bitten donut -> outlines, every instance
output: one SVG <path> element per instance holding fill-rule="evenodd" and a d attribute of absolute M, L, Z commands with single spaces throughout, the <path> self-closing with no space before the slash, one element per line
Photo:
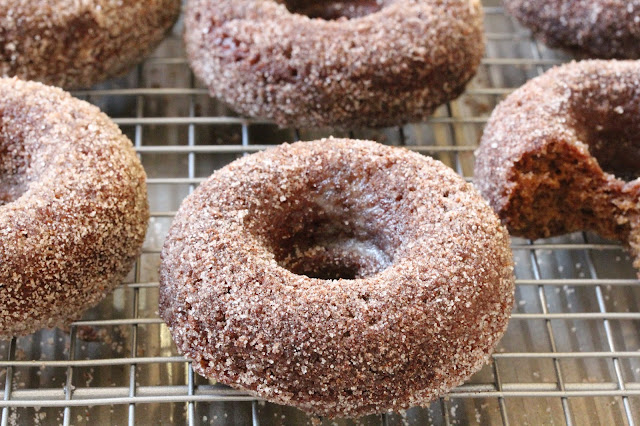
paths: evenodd
<path fill-rule="evenodd" d="M 285 145 L 237 160 L 215 173 L 182 203 L 163 248 L 160 281 L 160 314 L 167 324 L 180 351 L 193 360 L 193 368 L 199 373 L 273 402 L 292 405 L 312 413 L 328 416 L 358 416 L 423 405 L 461 383 L 484 364 L 507 326 L 513 300 L 514 281 L 508 235 L 493 212 L 473 187 L 440 162 L 406 150 L 364 141 L 330 139 Z"/>
<path fill-rule="evenodd" d="M 597 58 L 640 59 L 640 0 L 504 0 L 505 9 L 525 26 L 531 29 L 534 35 L 550 47 L 563 48 L 578 55 Z"/>
<path fill-rule="evenodd" d="M 80 317 L 84 310 L 96 304 L 125 277 L 139 251 L 145 234 L 148 215 L 145 174 L 130 142 L 113 122 L 97 108 L 77 99 L 59 89 L 16 79 L 0 79 L 0 340 L 30 333 L 44 327 L 63 326 Z"/>
<path fill-rule="evenodd" d="M 0 74 L 33 80 L 70 89 L 90 86 L 103 80 L 123 73 L 143 59 L 161 40 L 177 18 L 180 11 L 181 0 L 30 0 L 0 0 Z"/>
<path fill-rule="evenodd" d="M 640 267 L 640 61 L 584 61 L 558 67 L 532 80 L 513 93 L 495 109 L 487 125 L 478 150 L 475 171 L 475 183 L 513 234 L 533 239 L 582 230 L 592 230 L 607 238 L 617 239 L 629 244 L 635 259 L 634 266 Z"/>
<path fill-rule="evenodd" d="M 185 40 L 189 60 L 195 73 L 208 87 L 212 95 L 221 98 L 242 114 L 272 119 L 281 126 L 298 126 L 373 127 L 393 125 L 425 119 L 440 105 L 460 95 L 468 81 L 475 73 L 484 51 L 482 9 L 478 0 L 385 0 L 381 1 L 239 0 L 188 0 L 185 18 Z"/>

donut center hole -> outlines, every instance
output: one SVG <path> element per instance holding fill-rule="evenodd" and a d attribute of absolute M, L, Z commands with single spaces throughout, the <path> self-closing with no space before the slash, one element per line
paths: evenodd
<path fill-rule="evenodd" d="M 0 206 L 10 203 L 18 199 L 27 190 L 29 182 L 25 172 L 29 163 L 29 157 L 27 153 L 18 149 L 18 144 L 12 144 L 0 142 Z"/>
<path fill-rule="evenodd" d="M 586 140 L 591 154 L 595 157 L 603 170 L 608 173 L 612 174 L 623 181 L 630 182 L 640 177 L 640 134 L 636 132 L 631 132 L 626 129 L 620 128 L 608 128 L 597 124 L 589 133 Z"/>
<path fill-rule="evenodd" d="M 578 137 L 588 145 L 590 154 L 595 157 L 603 171 L 613 175 L 617 178 L 627 182 L 632 181 L 640 177 L 640 105 L 628 92 L 618 93 L 614 91 L 610 93 L 593 93 L 588 97 L 578 96 L 573 105 L 574 113 L 578 121 Z"/>
<path fill-rule="evenodd" d="M 311 18 L 318 18 L 326 20 L 335 20 L 343 18 L 352 19 L 362 17 L 380 11 L 384 6 L 384 1 L 380 0 L 322 0 L 318 1 L 312 0 L 284 0 L 284 3 L 290 12 L 305 15 Z"/>
<path fill-rule="evenodd" d="M 389 244 L 366 218 L 350 210 L 334 205 L 327 208 L 327 203 L 314 203 L 304 199 L 303 203 L 283 208 L 284 215 L 273 218 L 260 232 L 268 247 L 274 254 L 278 264 L 296 274 L 326 280 L 366 278 L 385 269 L 393 262 Z"/>
<path fill-rule="evenodd" d="M 350 232 L 330 224 L 321 224 L 316 228 L 310 228 L 300 235 L 286 241 L 281 241 L 282 256 L 278 256 L 277 260 L 280 265 L 296 274 L 326 280 L 366 278 L 385 269 L 391 262 L 389 257 L 382 248 L 369 239 L 363 239 L 356 237 Z"/>

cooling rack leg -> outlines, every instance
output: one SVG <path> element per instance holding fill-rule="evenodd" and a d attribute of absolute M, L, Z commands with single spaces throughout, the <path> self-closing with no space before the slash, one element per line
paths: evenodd
<path fill-rule="evenodd" d="M 129 397 L 133 398 L 136 394 L 136 380 L 137 364 L 133 363 L 130 364 L 129 379 Z M 138 333 L 138 325 L 133 323 L 132 327 L 131 358 L 137 358 Z M 133 298 L 133 318 L 139 318 L 139 293 L 140 289 L 137 287 L 133 289 L 134 293 Z M 130 403 L 128 409 L 128 422 L 129 426 L 133 426 L 135 423 L 135 403 Z M 140 258 L 137 259 L 135 272 L 136 278 L 136 282 L 139 282 L 140 272 Z"/>
<path fill-rule="evenodd" d="M 403 126 L 399 126 L 398 129 L 398 133 L 400 146 L 406 146 L 406 137 L 405 133 L 404 128 Z"/>
<path fill-rule="evenodd" d="M 4 394 L 4 401 L 9 401 L 11 398 L 13 375 L 13 369 L 12 365 L 7 367 L 6 376 Z M 16 339 L 15 337 L 11 339 L 9 344 L 8 355 L 8 360 L 11 361 L 15 360 L 16 344 Z M 4 407 L 2 411 L 2 418 L 0 424 L 2 426 L 8 426 L 9 415 L 10 407 Z"/>
<path fill-rule="evenodd" d="M 558 358 L 553 358 L 553 363 L 559 389 L 564 392 L 566 390 L 563 375 L 561 369 L 560 363 Z M 545 323 L 550 342 L 551 348 L 553 353 L 557 353 L 557 347 L 552 325 L 550 319 L 545 319 Z M 545 315 L 549 314 L 548 307 L 548 303 L 543 285 L 538 285 L 538 295 L 542 310 Z M 540 268 L 535 250 L 531 250 L 530 253 L 534 278 L 540 281 Z M 573 425 L 572 417 L 567 398 L 563 396 L 561 400 L 566 423 L 569 426 Z M 533 246 L 533 242 L 528 242 Z"/>
<path fill-rule="evenodd" d="M 619 358 L 615 357 L 612 359 L 618 387 L 622 391 L 626 391 L 626 385 L 623 376 Z M 608 319 L 603 319 L 603 325 L 606 336 L 609 351 L 614 354 L 617 352 L 613 337 L 610 323 Z M 629 426 L 635 426 L 635 422 L 632 413 L 630 403 L 628 397 L 623 395 L 622 397 L 622 401 L 625 413 Z M 601 286 L 597 284 L 594 288 L 598 304 L 599 310 L 602 313 L 607 313 L 605 301 Z M 597 279 L 598 277 L 591 253 L 589 250 L 584 250 L 591 279 Z M 583 233 L 583 241 L 588 244 L 587 234 Z"/>
<path fill-rule="evenodd" d="M 509 426 L 508 413 L 507 415 L 506 405 L 504 397 L 498 397 L 499 408 L 502 420 L 504 426 Z M 495 380 L 495 384 L 498 391 L 501 392 L 502 390 L 502 384 L 498 367 L 498 360 L 494 358 L 493 361 L 493 368 Z"/>
<path fill-rule="evenodd" d="M 187 365 L 187 375 L 188 395 L 193 397 L 194 393 L 194 380 L 195 380 L 193 368 L 190 362 Z M 195 419 L 195 405 L 193 401 L 189 401 L 187 404 L 188 426 L 193 426 L 196 424 Z"/>
<path fill-rule="evenodd" d="M 65 395 L 65 400 L 71 400 L 73 389 L 73 367 L 69 366 L 66 372 Z M 75 353 L 77 330 L 77 326 L 71 326 L 70 337 L 69 355 L 68 358 L 72 362 L 75 358 Z M 64 408 L 63 423 L 64 426 L 69 426 L 71 418 L 71 407 L 68 406 Z"/>
<path fill-rule="evenodd" d="M 451 423 L 450 414 L 444 397 L 439 398 L 439 399 L 443 416 L 444 424 L 448 426 L 452 424 Z"/>
<path fill-rule="evenodd" d="M 253 426 L 259 426 L 258 409 L 258 402 L 254 400 L 253 402 L 252 400 L 252 422 Z"/>
<path fill-rule="evenodd" d="M 131 363 L 129 371 L 129 397 L 133 398 L 136 394 L 136 384 L 137 364 Z M 131 331 L 131 358 L 137 358 L 138 334 L 138 325 L 133 323 Z M 139 318 L 139 308 L 140 288 L 136 286 L 133 290 L 133 318 Z M 136 117 L 141 119 L 144 115 L 144 97 L 139 94 L 136 98 Z M 134 146 L 139 149 L 142 145 L 143 129 L 139 124 L 135 126 Z M 141 256 L 138 256 L 134 267 L 135 283 L 141 282 Z M 128 422 L 129 426 L 135 425 L 135 403 L 130 403 L 128 407 Z M 142 64 L 137 67 L 137 77 L 138 85 L 142 85 L 144 77 Z"/>

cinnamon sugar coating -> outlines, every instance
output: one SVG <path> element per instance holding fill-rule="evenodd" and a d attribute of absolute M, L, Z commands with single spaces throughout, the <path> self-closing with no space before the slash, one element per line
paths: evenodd
<path fill-rule="evenodd" d="M 125 277 L 141 247 L 149 214 L 146 195 L 145 174 L 130 142 L 113 122 L 96 107 L 72 97 L 62 90 L 37 83 L 5 78 L 0 80 L 0 340 L 28 334 L 41 328 L 65 325 L 79 318 L 85 309 L 95 305 Z"/>
<path fill-rule="evenodd" d="M 629 245 L 635 258 L 634 265 L 640 267 L 640 61 L 612 61 L 595 60 L 573 63 L 555 68 L 529 82 L 512 94 L 495 109 L 488 123 L 476 154 L 475 183 L 513 234 L 535 239 L 582 230 L 591 230 L 607 238 L 620 240 Z"/>
<path fill-rule="evenodd" d="M 179 350 L 194 361 L 192 366 L 200 374 L 277 403 L 292 405 L 317 415 L 353 417 L 423 405 L 460 384 L 484 364 L 507 325 L 513 302 L 514 278 L 508 235 L 491 209 L 473 187 L 440 162 L 406 150 L 366 141 L 332 139 L 289 144 L 241 158 L 216 172 L 184 201 L 164 243 L 160 276 L 160 315 L 167 323 Z"/>
<path fill-rule="evenodd" d="M 181 0 L 30 0 L 26 1 L 12 0 L 0 0 L 0 75 L 39 81 L 69 89 L 87 87 L 111 77 L 124 73 L 144 58 L 161 40 L 177 18 L 180 11 Z"/>
<path fill-rule="evenodd" d="M 307 0 L 292 1 L 260 0 L 188 0 L 185 16 L 185 40 L 189 60 L 195 73 L 209 88 L 212 95 L 221 98 L 242 114 L 270 118 L 282 126 L 379 127 L 424 120 L 440 105 L 459 96 L 475 73 L 484 51 L 483 18 L 479 0 L 373 0 L 312 2 Z M 315 19 L 308 16 L 326 17 Z"/>
<path fill-rule="evenodd" d="M 563 48 L 581 56 L 599 58 L 640 59 L 640 0 L 504 0 L 505 9 L 525 26 L 531 29 L 536 37 L 551 47 Z"/>

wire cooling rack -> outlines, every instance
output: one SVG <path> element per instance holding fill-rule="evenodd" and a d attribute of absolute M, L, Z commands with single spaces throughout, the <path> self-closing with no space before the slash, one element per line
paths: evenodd
<path fill-rule="evenodd" d="M 280 129 L 268 122 L 241 117 L 208 96 L 189 71 L 180 37 L 180 23 L 155 54 L 128 76 L 74 95 L 101 106 L 133 141 L 147 171 L 152 216 L 144 249 L 126 283 L 67 330 L 47 330 L 0 344 L 0 396 L 1 424 L 223 424 L 304 424 L 312 420 L 296 409 L 270 404 L 195 375 L 187 362 L 177 353 L 167 329 L 157 315 L 159 253 L 164 236 L 182 199 L 213 171 L 240 156 L 285 141 L 308 140 L 330 135 L 372 139 L 388 144 L 403 145 L 441 160 L 467 178 L 471 178 L 474 151 L 489 113 L 503 97 L 529 79 L 567 59 L 532 40 L 528 32 L 514 24 L 494 1 L 485 1 L 487 53 L 478 74 L 461 98 L 444 106 L 426 123 L 379 130 L 360 129 L 342 133 L 326 129 Z M 511 323 L 490 364 L 463 385 L 426 408 L 413 408 L 404 413 L 358 419 L 357 424 L 575 424 L 632 425 L 640 421 L 640 286 L 627 255 L 619 245 L 582 233 L 541 241 L 513 240 L 517 279 L 516 302 Z M 321 419 L 326 424 L 350 424 L 354 421 Z"/>

